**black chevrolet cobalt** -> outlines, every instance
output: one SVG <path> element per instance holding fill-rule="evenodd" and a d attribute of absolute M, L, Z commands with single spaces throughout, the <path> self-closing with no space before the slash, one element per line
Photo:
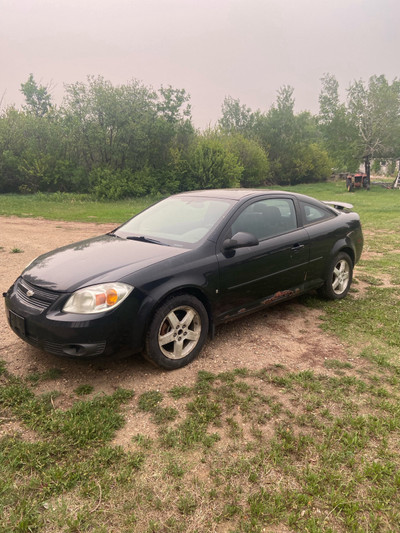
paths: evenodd
<path fill-rule="evenodd" d="M 307 196 L 287 192 L 240 189 L 187 192 L 172 196 L 150 207 L 110 233 L 57 249 L 34 259 L 4 296 L 9 324 L 16 334 L 30 344 L 57 355 L 86 357 L 143 351 L 146 357 L 161 368 L 174 369 L 184 366 L 194 359 L 217 324 L 316 289 L 327 299 L 343 299 L 349 291 L 354 266 L 362 255 L 363 239 L 359 216 L 351 210 L 352 205 L 331 202 L 323 203 Z"/>

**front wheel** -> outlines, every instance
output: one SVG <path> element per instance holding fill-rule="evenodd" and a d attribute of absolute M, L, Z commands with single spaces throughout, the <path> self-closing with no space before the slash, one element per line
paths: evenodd
<path fill-rule="evenodd" d="M 208 314 L 202 303 L 192 295 L 178 295 L 170 298 L 157 309 L 147 332 L 146 343 L 146 357 L 156 365 L 169 370 L 180 368 L 190 363 L 202 349 L 208 334 Z"/>
<path fill-rule="evenodd" d="M 335 300 L 341 299 L 345 297 L 349 291 L 352 280 L 353 270 L 353 264 L 351 258 L 345 252 L 341 252 L 335 257 L 330 266 L 326 280 L 324 284 L 319 291 L 322 296 L 328 299 Z"/>

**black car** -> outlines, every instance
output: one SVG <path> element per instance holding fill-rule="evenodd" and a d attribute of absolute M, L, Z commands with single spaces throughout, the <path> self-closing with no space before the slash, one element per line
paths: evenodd
<path fill-rule="evenodd" d="M 329 299 L 344 299 L 351 285 L 353 268 L 361 255 L 363 239 L 359 216 L 350 210 L 351 204 L 323 203 L 307 196 L 288 192 L 240 189 L 192 191 L 172 196 L 152 206 L 108 234 L 66 246 L 38 257 L 24 271 L 5 295 L 6 311 L 10 326 L 22 339 L 53 354 L 84 357 L 143 351 L 149 360 L 166 369 L 176 369 L 189 363 L 200 351 L 208 335 L 213 333 L 216 325 L 314 289 Z"/>

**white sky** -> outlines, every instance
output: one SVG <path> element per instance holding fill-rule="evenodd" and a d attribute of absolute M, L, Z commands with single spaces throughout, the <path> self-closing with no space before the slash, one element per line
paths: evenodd
<path fill-rule="evenodd" d="M 55 103 L 61 103 L 65 83 L 86 81 L 87 75 L 101 75 L 117 86 L 135 78 L 157 90 L 162 85 L 185 89 L 191 96 L 194 124 L 201 128 L 214 124 L 220 116 L 224 96 L 232 96 L 253 109 L 267 110 L 276 99 L 276 91 L 283 85 L 293 85 L 297 111 L 306 110 L 317 112 L 321 77 L 328 72 L 335 75 L 343 91 L 355 79 L 367 79 L 374 74 L 385 74 L 390 82 L 400 74 L 400 0 L 121 0 L 0 0 L 0 100 L 3 96 L 3 105 L 24 103 L 19 87 L 32 72 L 36 81 L 54 87 L 52 92 Z"/>

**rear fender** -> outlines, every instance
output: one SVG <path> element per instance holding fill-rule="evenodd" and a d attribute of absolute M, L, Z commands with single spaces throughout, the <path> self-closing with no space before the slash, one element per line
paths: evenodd
<path fill-rule="evenodd" d="M 327 259 L 324 270 L 324 280 L 327 277 L 329 270 L 331 264 L 333 260 L 340 252 L 344 252 L 348 254 L 351 260 L 354 268 L 357 258 L 356 251 L 349 237 L 347 237 L 337 241 L 331 251 Z"/>

